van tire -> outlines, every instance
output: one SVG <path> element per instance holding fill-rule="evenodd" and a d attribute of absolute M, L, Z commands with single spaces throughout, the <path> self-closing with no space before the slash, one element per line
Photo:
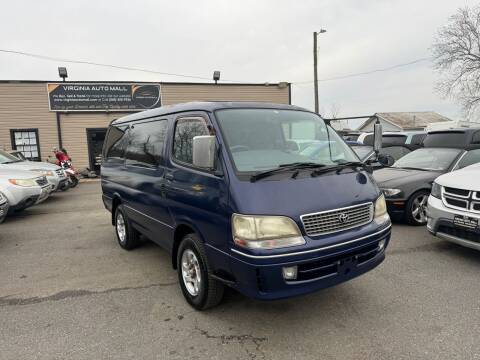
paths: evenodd
<path fill-rule="evenodd" d="M 212 270 L 208 262 L 204 247 L 202 243 L 196 234 L 191 233 L 184 236 L 180 244 L 177 255 L 177 271 L 180 285 L 184 296 L 187 302 L 194 308 L 198 310 L 204 310 L 218 305 L 222 300 L 224 292 L 224 284 L 219 281 L 212 278 Z M 200 272 L 200 284 L 198 287 L 198 294 L 192 295 L 187 288 L 184 278 L 184 269 L 182 269 L 182 258 L 185 252 L 186 255 L 193 253 L 193 258 L 197 261 Z"/>
<path fill-rule="evenodd" d="M 125 212 L 123 205 L 119 204 L 116 208 L 115 212 L 114 223 L 115 231 L 117 238 L 118 243 L 123 249 L 127 250 L 131 250 L 138 246 L 140 242 L 139 237 L 139 233 L 134 229 L 129 220 Z"/>

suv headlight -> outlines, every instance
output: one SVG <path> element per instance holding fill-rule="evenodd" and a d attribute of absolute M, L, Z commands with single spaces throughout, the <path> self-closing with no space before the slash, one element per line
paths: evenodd
<path fill-rule="evenodd" d="M 381 189 L 386 197 L 393 197 L 401 193 L 402 191 L 400 189 L 392 188 L 385 188 Z"/>
<path fill-rule="evenodd" d="M 54 176 L 54 175 L 53 171 L 38 169 L 33 169 L 29 171 L 33 171 L 41 174 L 44 176 L 48 176 L 49 177 Z"/>
<path fill-rule="evenodd" d="M 296 223 L 290 218 L 283 216 L 259 216 L 234 214 L 232 217 L 232 225 L 233 239 L 236 245 L 247 248 L 256 249 L 270 249 L 287 247 L 305 244 L 305 241 Z"/>
<path fill-rule="evenodd" d="M 431 195 L 436 198 L 441 198 L 441 185 L 435 182 L 433 182 L 432 186 Z"/>
<path fill-rule="evenodd" d="M 30 187 L 37 186 L 36 179 L 34 178 L 30 178 L 32 179 L 9 179 L 9 182 L 12 184 L 19 186 L 26 187 Z"/>

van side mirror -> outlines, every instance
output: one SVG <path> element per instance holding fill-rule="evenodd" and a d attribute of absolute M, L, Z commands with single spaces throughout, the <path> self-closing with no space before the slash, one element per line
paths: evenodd
<path fill-rule="evenodd" d="M 215 165 L 215 156 L 216 140 L 215 136 L 209 135 L 204 136 L 197 136 L 193 137 L 193 165 L 197 167 L 208 169 L 213 169 Z"/>
<path fill-rule="evenodd" d="M 380 164 L 385 167 L 390 167 L 395 163 L 395 159 L 390 155 L 386 154 L 379 154 L 378 159 L 377 159 Z"/>
<path fill-rule="evenodd" d="M 382 126 L 378 119 L 374 126 L 374 143 L 373 150 L 378 154 L 382 147 Z"/>

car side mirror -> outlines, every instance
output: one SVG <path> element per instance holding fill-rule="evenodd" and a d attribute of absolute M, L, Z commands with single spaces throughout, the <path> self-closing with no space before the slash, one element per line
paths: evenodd
<path fill-rule="evenodd" d="M 382 126 L 378 119 L 374 126 L 374 139 L 373 150 L 378 154 L 382 147 Z"/>
<path fill-rule="evenodd" d="M 377 159 L 380 164 L 385 167 L 390 167 L 395 163 L 395 159 L 390 155 L 386 154 L 379 154 L 378 159 Z"/>
<path fill-rule="evenodd" d="M 213 169 L 215 165 L 215 156 L 216 140 L 215 136 L 209 135 L 204 136 L 197 136 L 193 137 L 193 165 L 197 167 L 208 169 Z"/>

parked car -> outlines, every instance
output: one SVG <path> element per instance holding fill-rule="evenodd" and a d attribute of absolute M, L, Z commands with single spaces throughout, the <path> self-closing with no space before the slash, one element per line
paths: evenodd
<path fill-rule="evenodd" d="M 473 249 L 480 250 L 480 178 L 480 164 L 476 164 L 457 171 L 442 175 L 436 179 L 433 185 L 431 194 L 428 200 L 428 219 L 427 228 L 429 232 L 438 237 Z"/>
<path fill-rule="evenodd" d="M 180 286 L 187 302 L 197 309 L 204 309 L 219 303 L 225 284 L 248 296 L 266 300 L 284 298 L 311 292 L 349 280 L 374 268 L 383 261 L 391 230 L 391 223 L 386 211 L 384 197 L 349 146 L 319 115 L 291 105 L 236 102 L 198 102 L 170 106 L 133 114 L 113 121 L 109 127 L 103 149 L 102 174 L 103 203 L 111 213 L 119 245 L 128 250 L 138 245 L 139 232 L 171 252 L 172 265 L 178 272 Z M 291 150 L 292 134 L 302 134 L 303 139 L 331 144 L 329 150 L 315 160 Z"/>
<path fill-rule="evenodd" d="M 442 174 L 463 168 L 470 165 L 480 162 L 480 129 L 461 129 L 455 130 L 429 132 L 423 143 L 425 147 L 411 152 L 400 159 L 391 167 L 378 170 L 373 173 L 378 185 L 383 191 L 385 195 L 389 214 L 394 219 L 407 221 L 410 225 L 424 225 L 428 222 L 426 213 L 428 197 L 430 193 L 433 181 Z"/>
<path fill-rule="evenodd" d="M 419 148 L 423 146 L 423 141 L 427 135 L 427 133 L 423 131 L 405 131 L 401 132 L 389 132 L 383 133 L 382 142 L 384 146 L 393 145 L 407 145 L 411 147 L 409 148 L 415 149 Z M 373 145 L 373 133 L 364 133 L 359 137 L 357 141 L 365 145 Z"/>
<path fill-rule="evenodd" d="M 0 192 L 7 198 L 9 206 L 8 212 L 10 213 L 22 211 L 29 207 L 42 202 L 47 199 L 51 192 L 51 188 L 45 176 L 31 171 L 12 169 L 4 167 L 0 167 Z"/>
<path fill-rule="evenodd" d="M 8 199 L 4 193 L 0 191 L 0 223 L 2 223 L 7 215 L 9 210 L 9 204 Z"/>
<path fill-rule="evenodd" d="M 12 169 L 25 170 L 33 171 L 37 173 L 40 173 L 46 177 L 50 185 L 52 191 L 60 190 L 64 190 L 68 188 L 68 180 L 63 169 L 60 167 L 54 164 L 43 162 L 25 161 L 18 158 L 4 151 L 0 150 L 0 167 L 4 167 Z"/>
<path fill-rule="evenodd" d="M 28 160 L 21 151 L 15 150 L 11 151 L 8 153 L 12 155 L 13 156 L 14 156 L 20 160 L 24 161 L 28 161 Z"/>
<path fill-rule="evenodd" d="M 399 160 L 399 159 L 408 154 L 414 150 L 407 145 L 383 145 L 382 149 L 380 149 L 379 154 L 387 158 L 388 164 L 393 165 L 395 161 Z M 349 144 L 362 161 L 366 161 L 372 156 L 373 152 L 373 146 L 357 144 Z M 385 166 L 378 161 L 371 164 L 374 169 L 379 169 Z"/>

